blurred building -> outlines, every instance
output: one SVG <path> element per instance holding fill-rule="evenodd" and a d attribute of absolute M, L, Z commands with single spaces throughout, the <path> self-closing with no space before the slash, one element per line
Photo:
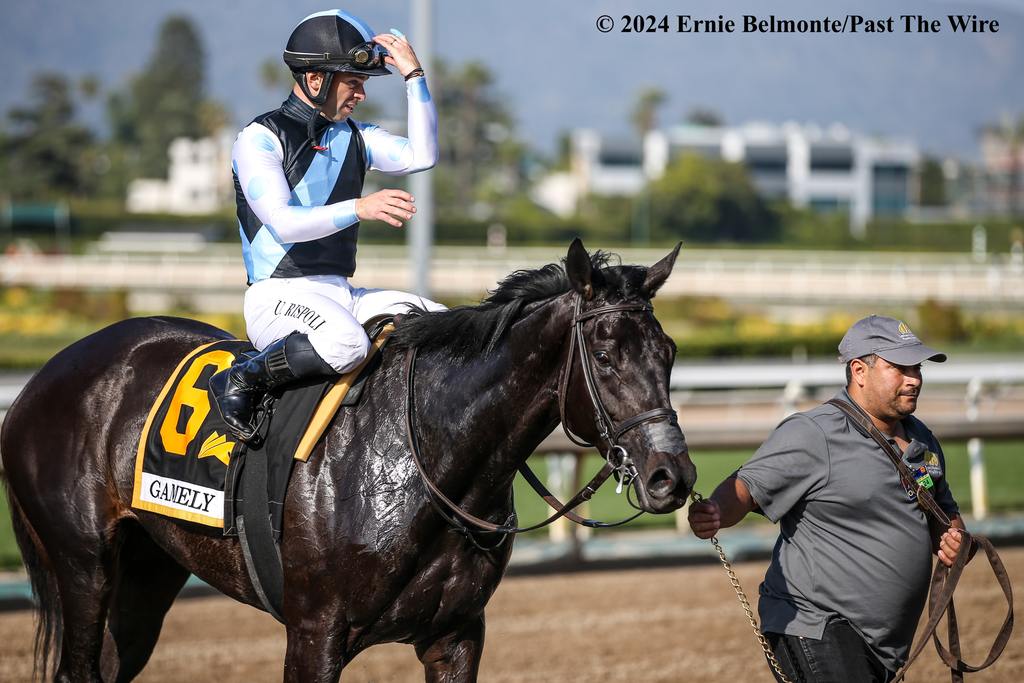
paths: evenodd
<path fill-rule="evenodd" d="M 988 214 L 1004 216 L 1024 214 L 1024 144 L 1024 138 L 1008 127 L 989 126 L 981 131 L 981 145 L 982 169 L 984 176 L 984 195 L 983 200 Z"/>
<path fill-rule="evenodd" d="M 851 230 L 861 234 L 868 220 L 876 216 L 903 215 L 914 202 L 914 173 L 920 154 L 910 141 L 877 138 L 855 133 L 839 125 L 827 128 L 789 123 L 780 126 L 753 123 L 735 127 L 681 126 L 651 131 L 641 145 L 604 137 L 592 130 L 575 131 L 571 138 L 571 163 L 569 172 L 554 176 L 539 186 L 534 198 L 564 216 L 579 198 L 588 194 L 609 195 L 635 195 L 646 182 L 659 179 L 674 160 L 685 153 L 745 164 L 757 189 L 766 197 L 786 199 L 794 205 L 824 211 L 844 211 L 850 214 Z"/>
<path fill-rule="evenodd" d="M 126 204 L 127 210 L 136 213 L 202 214 L 214 213 L 234 205 L 234 192 L 231 171 L 231 148 L 234 136 L 226 131 L 217 136 L 199 139 L 177 138 L 168 146 L 169 170 L 167 179 L 135 179 L 129 183 Z"/>
<path fill-rule="evenodd" d="M 559 216 L 566 217 L 575 214 L 580 199 L 589 195 L 603 195 L 607 196 L 624 195 L 631 196 L 639 193 L 647 181 L 644 171 L 643 150 L 633 139 L 622 137 L 609 137 L 591 129 L 576 129 L 570 135 L 570 149 L 569 170 L 552 173 L 535 184 L 532 194 L 534 201 Z"/>

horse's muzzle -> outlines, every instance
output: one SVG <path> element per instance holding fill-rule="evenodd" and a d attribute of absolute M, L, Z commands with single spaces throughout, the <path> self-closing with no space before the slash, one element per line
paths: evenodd
<path fill-rule="evenodd" d="M 641 427 L 644 437 L 645 455 L 635 458 L 639 475 L 636 487 L 639 505 L 646 511 L 653 513 L 664 513 L 673 511 L 683 506 L 696 481 L 696 470 L 690 458 L 684 436 L 678 426 L 672 423 L 660 422 Z"/>

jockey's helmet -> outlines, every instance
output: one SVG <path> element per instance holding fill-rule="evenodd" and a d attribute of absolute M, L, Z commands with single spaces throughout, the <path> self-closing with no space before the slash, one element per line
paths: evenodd
<path fill-rule="evenodd" d="M 312 14 L 303 19 L 293 30 L 288 40 L 283 56 L 285 62 L 304 91 L 308 90 L 303 73 L 311 71 L 326 72 L 351 72 L 369 76 L 386 75 L 392 73 L 384 64 L 385 50 L 372 41 L 374 33 L 370 27 L 360 19 L 342 10 L 335 9 Z M 318 99 L 305 92 L 314 102 Z M 327 95 L 324 87 L 319 95 Z"/>

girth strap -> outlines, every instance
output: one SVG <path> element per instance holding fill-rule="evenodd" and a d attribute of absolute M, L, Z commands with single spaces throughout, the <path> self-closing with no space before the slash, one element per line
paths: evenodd
<path fill-rule="evenodd" d="M 267 484 L 268 480 L 268 453 L 262 446 L 256 450 L 246 449 L 242 452 L 242 505 L 235 522 L 246 568 L 254 589 L 264 609 L 278 621 L 284 624 L 283 609 L 284 576 L 280 549 L 273 536 L 269 507 Z M 268 399 L 265 403 L 265 411 L 270 403 Z"/>

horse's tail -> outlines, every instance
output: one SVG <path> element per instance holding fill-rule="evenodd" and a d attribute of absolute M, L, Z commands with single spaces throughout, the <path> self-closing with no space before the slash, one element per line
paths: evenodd
<path fill-rule="evenodd" d="M 56 661 L 51 661 L 54 651 L 60 645 L 62 635 L 61 602 L 56 578 L 38 538 L 20 506 L 9 483 L 5 481 L 14 535 L 20 550 L 25 568 L 29 576 L 37 614 L 34 654 L 33 679 L 39 676 L 43 681 L 48 677 L 51 663 L 56 665 Z"/>

